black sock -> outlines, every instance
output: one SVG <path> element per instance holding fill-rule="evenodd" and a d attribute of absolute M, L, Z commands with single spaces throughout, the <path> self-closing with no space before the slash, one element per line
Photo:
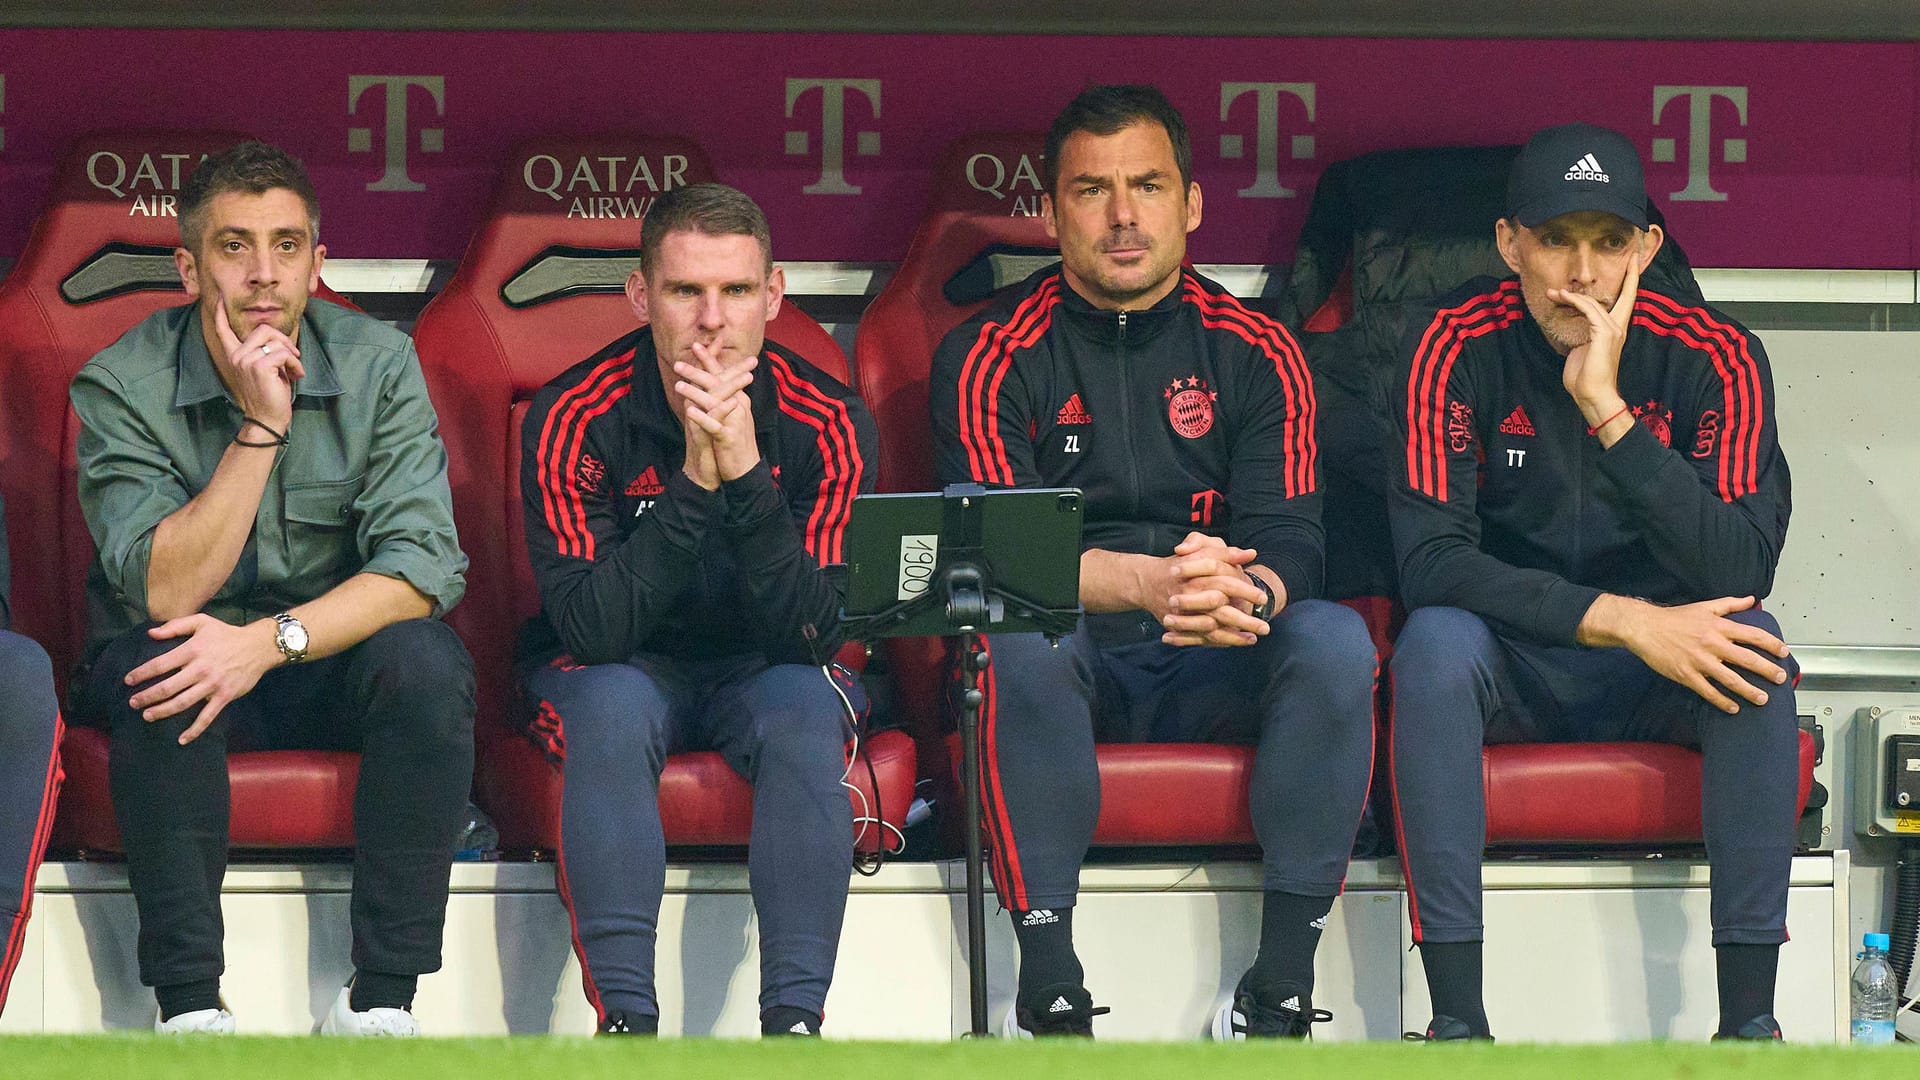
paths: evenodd
<path fill-rule="evenodd" d="M 1475 1037 L 1491 1036 L 1483 999 L 1483 943 L 1476 941 L 1455 943 L 1420 943 L 1420 948 L 1434 1015 L 1452 1017 L 1465 1023 Z"/>
<path fill-rule="evenodd" d="M 410 1010 L 417 984 L 417 975 L 398 975 L 364 971 L 359 971 L 354 975 L 350 992 L 350 1008 L 356 1012 L 364 1012 L 374 1008 L 393 1008 Z"/>
<path fill-rule="evenodd" d="M 819 1014 L 799 1007 L 777 1005 L 767 1009 L 762 1015 L 762 1035 L 818 1035 L 823 1019 Z M 796 1031 L 796 1025 L 804 1030 Z"/>
<path fill-rule="evenodd" d="M 1073 949 L 1072 936 L 1072 907 L 1045 909 L 1015 910 L 1010 911 L 1019 948 L 1018 995 L 1024 998 L 1048 986 L 1061 983 L 1083 985 L 1084 971 Z"/>
<path fill-rule="evenodd" d="M 1743 1024 L 1755 1017 L 1773 1012 L 1779 946 L 1729 943 L 1715 947 L 1720 1014 L 1719 1035 L 1734 1036 Z"/>
<path fill-rule="evenodd" d="M 658 1018 L 657 1014 L 611 1009 L 597 1028 L 601 1033 L 640 1036 L 655 1036 L 658 1031 Z"/>
<path fill-rule="evenodd" d="M 203 1010 L 220 1008 L 219 982 L 217 977 L 184 983 L 154 987 L 162 1021 L 169 1020 L 181 1014 Z"/>
<path fill-rule="evenodd" d="M 1245 977 L 1246 986 L 1263 1004 L 1274 1005 L 1280 991 L 1311 994 L 1314 984 L 1314 957 L 1335 897 L 1310 897 L 1269 889 L 1264 893 L 1260 945 L 1255 962 Z"/>

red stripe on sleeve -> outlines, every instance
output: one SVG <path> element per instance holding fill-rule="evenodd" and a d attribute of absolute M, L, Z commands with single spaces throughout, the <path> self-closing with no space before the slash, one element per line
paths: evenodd
<path fill-rule="evenodd" d="M 559 554 L 592 559 L 594 548 L 577 482 L 577 454 L 588 421 L 606 411 L 629 390 L 634 352 L 630 350 L 595 367 L 575 386 L 562 393 L 549 410 L 536 449 L 536 480 L 541 490 L 544 515 Z"/>
<path fill-rule="evenodd" d="M 828 395 L 798 373 L 783 357 L 771 353 L 782 412 L 814 429 L 823 469 L 821 482 L 805 533 L 808 550 L 822 564 L 843 561 L 844 532 L 864 467 L 852 418 L 843 401 Z"/>
<path fill-rule="evenodd" d="M 1286 451 L 1285 494 L 1288 498 L 1314 490 L 1314 475 L 1317 452 L 1315 425 L 1317 406 L 1310 373 L 1298 345 L 1281 324 L 1251 310 L 1227 293 L 1209 293 L 1198 279 L 1187 275 L 1183 297 L 1201 310 L 1203 327 L 1228 330 L 1261 350 L 1275 366 L 1288 398 L 1283 440 Z"/>
<path fill-rule="evenodd" d="M 1466 341 L 1517 323 L 1525 313 L 1517 282 L 1508 281 L 1492 292 L 1478 295 L 1457 306 L 1437 312 L 1416 350 L 1409 376 L 1407 418 L 1409 434 L 1407 458 L 1408 485 L 1443 503 L 1448 498 L 1446 464 L 1446 390 L 1453 365 Z"/>
<path fill-rule="evenodd" d="M 1723 501 L 1732 501 L 1757 490 L 1759 446 L 1764 415 L 1759 368 L 1743 335 L 1737 328 L 1716 319 L 1701 308 L 1685 306 L 1663 295 L 1643 291 L 1636 301 L 1634 323 L 1662 336 L 1674 338 L 1707 355 L 1722 383 L 1722 409 L 1725 426 L 1718 454 L 1717 490 Z"/>
<path fill-rule="evenodd" d="M 960 438 L 968 453 L 970 472 L 976 482 L 1012 485 L 1015 481 L 999 427 L 999 391 L 1016 350 L 1031 346 L 1050 325 L 1051 313 L 1059 298 L 1059 277 L 1049 277 L 1001 323 L 986 322 L 960 371 L 958 401 Z"/>

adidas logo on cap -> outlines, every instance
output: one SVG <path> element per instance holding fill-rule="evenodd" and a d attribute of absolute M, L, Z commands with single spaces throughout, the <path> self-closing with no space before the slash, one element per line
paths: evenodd
<path fill-rule="evenodd" d="M 1049 1008 L 1049 1014 L 1055 1014 L 1072 1011 L 1072 1006 L 1064 996 L 1059 996 Z"/>
<path fill-rule="evenodd" d="M 1611 177 L 1596 160 L 1592 154 L 1588 153 L 1574 163 L 1565 174 L 1564 180 L 1594 181 L 1604 183 L 1611 183 Z"/>

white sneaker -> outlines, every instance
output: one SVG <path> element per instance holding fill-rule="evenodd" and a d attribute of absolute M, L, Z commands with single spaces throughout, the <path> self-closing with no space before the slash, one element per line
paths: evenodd
<path fill-rule="evenodd" d="M 236 1033 L 236 1025 L 234 1015 L 224 1008 L 191 1011 L 177 1015 L 169 1020 L 161 1020 L 156 1017 L 155 1032 L 162 1034 L 187 1034 L 228 1035 Z"/>
<path fill-rule="evenodd" d="M 418 1037 L 421 1032 L 417 1019 L 406 1009 L 380 1007 L 358 1012 L 352 1010 L 350 1002 L 350 988 L 343 988 L 319 1029 L 319 1034 L 335 1036 L 382 1037 Z"/>

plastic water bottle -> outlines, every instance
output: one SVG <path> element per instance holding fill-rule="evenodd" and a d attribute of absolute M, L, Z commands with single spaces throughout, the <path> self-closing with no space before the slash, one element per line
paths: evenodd
<path fill-rule="evenodd" d="M 1895 1021 L 1899 993 L 1888 957 L 1889 935 L 1882 933 L 1867 933 L 1863 939 L 1863 948 L 1851 979 L 1851 1041 L 1863 1045 L 1882 1045 L 1894 1043 Z"/>
<path fill-rule="evenodd" d="M 469 801 L 463 820 L 463 825 L 455 846 L 454 861 L 493 861 L 499 858 L 497 829 L 488 814 Z"/>

